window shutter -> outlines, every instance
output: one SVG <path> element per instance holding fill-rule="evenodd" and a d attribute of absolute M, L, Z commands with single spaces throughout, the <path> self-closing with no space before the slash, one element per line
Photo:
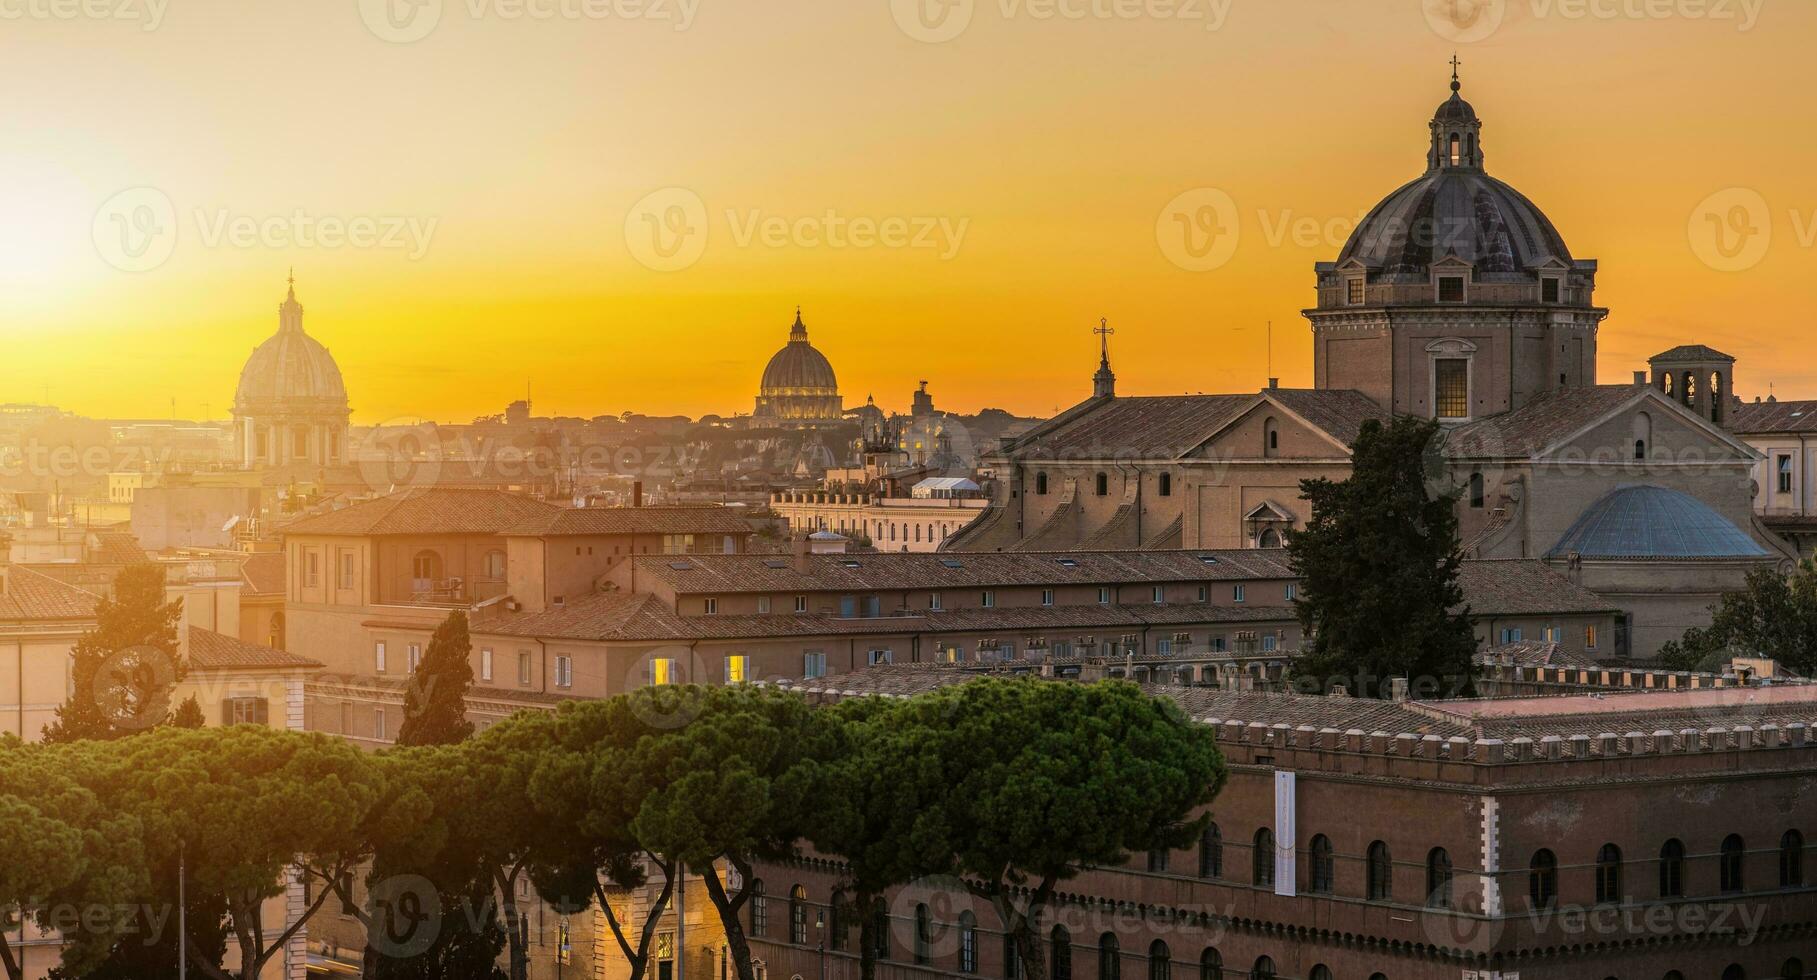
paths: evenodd
<path fill-rule="evenodd" d="M 221 723 L 224 727 L 234 725 L 233 715 L 234 703 L 231 699 L 225 699 L 221 702 L 222 716 Z"/>
<path fill-rule="evenodd" d="M 268 715 L 269 703 L 268 699 L 264 698 L 260 698 L 253 701 L 254 711 L 254 720 L 261 726 L 270 724 Z"/>

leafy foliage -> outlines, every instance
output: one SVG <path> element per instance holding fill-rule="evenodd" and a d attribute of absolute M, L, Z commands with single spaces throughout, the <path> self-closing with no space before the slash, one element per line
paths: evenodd
<path fill-rule="evenodd" d="M 44 728 L 43 737 L 46 742 L 66 742 L 84 739 L 114 739 L 141 732 L 168 720 L 170 691 L 185 673 L 179 658 L 178 626 L 182 613 L 181 600 L 166 601 L 164 569 L 152 564 L 129 565 L 117 575 L 112 596 L 102 598 L 96 607 L 97 626 L 78 640 L 73 649 L 71 698 L 57 709 L 55 720 Z"/>
<path fill-rule="evenodd" d="M 1721 669 L 1734 656 L 1761 656 L 1775 659 L 1792 672 L 1808 677 L 1817 672 L 1817 557 L 1805 557 L 1788 576 L 1770 568 L 1751 570 L 1741 591 L 1725 593 L 1711 609 L 1712 623 L 1706 628 L 1692 627 L 1680 639 L 1663 644 L 1658 659 L 1673 670 L 1712 671 Z"/>
<path fill-rule="evenodd" d="M 1340 682 L 1357 696 L 1386 697 L 1389 678 L 1404 677 L 1417 687 L 1450 695 L 1471 693 L 1476 642 L 1458 576 L 1461 562 L 1454 495 L 1435 495 L 1428 490 L 1424 464 L 1438 434 L 1437 422 L 1402 416 L 1385 425 L 1373 419 L 1364 423 L 1354 448 L 1352 476 L 1345 480 L 1307 479 L 1300 486 L 1314 513 L 1306 527 L 1290 535 L 1287 546 L 1293 570 L 1302 582 L 1296 607 L 1307 642 L 1294 667 L 1295 675 L 1325 691 Z"/>

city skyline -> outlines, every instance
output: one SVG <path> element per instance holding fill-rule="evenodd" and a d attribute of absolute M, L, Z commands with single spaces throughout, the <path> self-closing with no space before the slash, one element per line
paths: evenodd
<path fill-rule="evenodd" d="M 1795 353 L 1815 301 L 1800 286 L 1817 248 L 1817 205 L 1798 181 L 1817 161 L 1817 137 L 1782 122 L 1817 71 L 1790 47 L 1817 22 L 1817 9 L 1766 4 L 1607 17 L 1550 4 L 1498 4 L 1499 26 L 1481 38 L 1413 5 L 1179 5 L 1200 18 L 1077 4 L 1083 17 L 1041 16 L 1042 5 L 979 5 L 946 40 L 889 6 L 808 5 L 790 14 L 669 4 L 632 19 L 512 16 L 507 5 L 452 6 L 409 43 L 360 11 L 166 11 L 156 23 L 22 18 L 32 40 L 6 72 L 62 93 L 55 118 L 29 98 L 0 111 L 0 125 L 33 136 L 0 153 L 18 177 L 1 195 L 15 218 L 0 251 L 0 315 L 24 344 L 0 371 L 6 401 L 41 399 L 96 417 L 226 414 L 239 364 L 270 331 L 285 272 L 295 265 L 310 330 L 343 364 L 357 425 L 421 417 L 453 422 L 496 412 L 533 384 L 540 414 L 730 415 L 742 411 L 796 304 L 839 373 L 846 402 L 895 404 L 927 377 L 946 408 L 1048 415 L 1088 392 L 1100 317 L 1116 326 L 1120 390 L 1133 394 L 1311 385 L 1312 262 L 1331 260 L 1380 189 L 1418 177 L 1429 108 L 1442 97 L 1453 52 L 1483 120 L 1489 172 L 1526 190 L 1580 253 L 1601 259 L 1602 382 L 1620 383 L 1650 355 L 1697 337 L 1741 358 L 1737 394 L 1795 396 L 1817 382 Z M 1237 214 L 1234 251 L 1178 249 L 1166 236 L 1188 210 L 1226 199 Z M 167 252 L 118 253 L 111 242 L 146 214 L 177 229 Z M 648 251 L 638 236 L 687 228 L 706 215 L 701 253 Z M 244 45 L 197 57 L 223 20 L 244 32 Z M 155 77 L 157 102 L 125 83 Z M 761 21 L 768 45 L 744 43 Z"/>

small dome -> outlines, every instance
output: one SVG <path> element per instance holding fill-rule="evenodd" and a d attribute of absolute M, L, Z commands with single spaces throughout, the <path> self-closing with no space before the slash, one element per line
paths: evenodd
<path fill-rule="evenodd" d="M 807 332 L 798 312 L 788 344 L 771 358 L 763 373 L 761 387 L 766 394 L 798 393 L 833 394 L 837 393 L 837 379 L 830 362 L 808 341 Z"/>
<path fill-rule="evenodd" d="M 1615 490 L 1589 506 L 1547 555 L 1559 559 L 1575 553 L 1586 558 L 1641 559 L 1681 559 L 1766 557 L 1769 553 L 1756 540 L 1701 501 L 1682 492 L 1651 485 L 1636 485 Z"/>
<path fill-rule="evenodd" d="M 1462 99 L 1458 93 L 1454 91 L 1452 95 L 1446 102 L 1442 103 L 1435 114 L 1435 119 L 1442 122 L 1451 123 L 1476 122 L 1477 118 L 1474 109 L 1468 101 Z"/>
<path fill-rule="evenodd" d="M 300 410 L 346 411 L 348 397 L 340 370 L 327 348 L 304 332 L 301 325 L 303 311 L 292 289 L 280 309 L 280 327 L 277 333 L 256 348 L 242 370 L 234 402 L 236 412 L 242 415 L 268 415 Z"/>

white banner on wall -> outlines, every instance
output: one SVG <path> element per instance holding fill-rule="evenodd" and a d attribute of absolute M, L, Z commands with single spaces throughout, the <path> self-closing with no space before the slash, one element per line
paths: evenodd
<path fill-rule="evenodd" d="M 1274 894 L 1291 897 L 1297 895 L 1296 853 L 1297 825 L 1296 787 L 1295 772 L 1278 770 L 1275 774 L 1275 819 Z"/>

